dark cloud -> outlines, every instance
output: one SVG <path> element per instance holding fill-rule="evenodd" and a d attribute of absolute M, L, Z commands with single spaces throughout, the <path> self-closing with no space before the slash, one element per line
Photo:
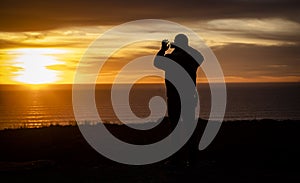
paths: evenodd
<path fill-rule="evenodd" d="M 0 13 L 0 31 L 34 31 L 45 30 L 68 26 L 95 25 L 100 25 L 121 23 L 126 21 L 145 18 L 154 18 L 194 20 L 195 19 L 200 20 L 220 18 L 253 18 L 280 17 L 300 22 L 299 9 L 299 4 L 297 0 L 277 0 L 273 1 L 269 0 L 260 1 L 226 0 L 219 1 L 215 0 L 187 1 L 176 0 L 152 1 L 128 0 L 130 1 L 112 0 L 108 1 L 94 0 L 77 1 L 69 0 L 44 0 L 40 1 L 32 0 L 1 0 Z"/>
<path fill-rule="evenodd" d="M 224 46 L 214 47 L 213 50 L 219 61 L 221 65 L 226 76 L 237 76 L 250 78 L 260 76 L 300 76 L 299 69 L 300 71 L 300 51 L 300 45 L 271 46 L 264 46 L 245 44 L 231 44 Z"/>
<path fill-rule="evenodd" d="M 24 33 L 24 35 L 26 38 L 26 40 L 41 40 L 45 38 L 47 36 L 45 34 L 41 33 L 36 34 Z"/>

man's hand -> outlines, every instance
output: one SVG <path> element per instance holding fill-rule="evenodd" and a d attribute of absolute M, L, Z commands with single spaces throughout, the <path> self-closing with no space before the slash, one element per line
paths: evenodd
<path fill-rule="evenodd" d="M 161 44 L 161 50 L 166 51 L 169 49 L 169 41 L 166 39 L 164 39 Z"/>

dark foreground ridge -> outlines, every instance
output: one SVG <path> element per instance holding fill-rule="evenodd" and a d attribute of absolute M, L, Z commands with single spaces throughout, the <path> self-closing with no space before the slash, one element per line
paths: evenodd
<path fill-rule="evenodd" d="M 168 159 L 151 165 L 135 166 L 124 165 L 112 161 L 100 155 L 88 145 L 76 126 L 54 126 L 36 129 L 24 129 L 4 130 L 0 131 L 0 182 L 17 182 L 21 181 L 46 182 L 300 182 L 300 142 L 300 121 L 293 121 L 255 120 L 253 121 L 244 121 L 224 122 L 219 133 L 211 145 L 207 149 L 198 152 L 195 166 L 190 168 L 172 167 L 167 164 Z M 123 125 L 107 125 L 108 129 L 119 138 L 125 141 L 136 144 L 145 144 L 152 143 L 161 139 L 167 135 L 167 125 L 165 121 L 152 130 L 143 132 L 130 129 Z M 200 119 L 192 142 L 197 144 L 207 122 Z"/>

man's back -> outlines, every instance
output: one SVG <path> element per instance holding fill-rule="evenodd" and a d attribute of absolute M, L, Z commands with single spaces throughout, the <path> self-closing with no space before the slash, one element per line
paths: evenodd
<path fill-rule="evenodd" d="M 171 54 L 167 54 L 164 56 L 172 60 L 178 64 L 183 68 L 185 69 L 185 70 L 189 75 L 193 81 L 196 86 L 196 74 L 197 70 L 200 65 L 197 61 L 198 59 L 201 63 L 203 60 L 203 58 L 201 54 L 197 51 L 190 47 L 186 47 L 188 48 L 184 50 L 180 48 L 176 48 Z M 178 74 L 171 70 L 165 69 L 166 75 L 170 74 L 167 72 L 170 72 L 174 74 Z M 197 60 L 194 59 L 193 56 L 199 58 L 196 58 Z"/>

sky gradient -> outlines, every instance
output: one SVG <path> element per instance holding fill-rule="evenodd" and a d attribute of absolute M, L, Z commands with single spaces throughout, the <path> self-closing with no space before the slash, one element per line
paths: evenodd
<path fill-rule="evenodd" d="M 46 0 L 42 1 L 28 0 L 1 0 L 0 12 L 0 84 L 27 83 L 37 84 L 48 83 L 72 83 L 75 69 L 82 55 L 89 44 L 106 31 L 114 26 L 128 21 L 149 18 L 170 20 L 181 24 L 190 28 L 203 38 L 208 46 L 213 50 L 221 65 L 224 73 L 226 82 L 300 82 L 300 22 L 299 3 L 295 0 L 227 0 L 217 1 L 213 0 L 195 1 L 173 1 L 167 0 L 158 2 L 132 1 L 121 1 L 113 0 L 109 1 L 89 0 L 79 2 L 67 0 Z M 161 46 L 159 42 L 145 42 L 131 45 L 115 53 L 106 65 L 98 82 L 112 82 L 115 75 L 124 63 L 143 55 L 155 54 Z M 113 47 L 115 41 L 122 38 L 111 37 L 111 39 L 103 42 L 108 47 Z M 89 74 L 89 69 L 98 63 L 96 57 L 94 61 L 86 64 L 86 73 Z M 198 81 L 206 81 L 200 68 L 198 75 Z M 151 78 L 148 82 L 160 82 L 160 80 Z M 133 27 L 128 31 L 135 31 Z"/>

